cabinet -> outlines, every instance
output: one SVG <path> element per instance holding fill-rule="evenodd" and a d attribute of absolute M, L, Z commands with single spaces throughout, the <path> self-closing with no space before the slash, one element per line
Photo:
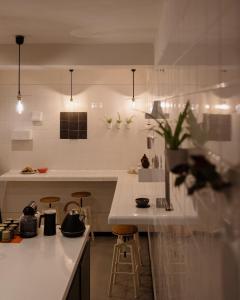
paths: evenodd
<path fill-rule="evenodd" d="M 88 240 L 85 247 L 80 261 L 74 276 L 68 295 L 66 299 L 69 300 L 90 300 L 90 244 L 89 240 Z"/>

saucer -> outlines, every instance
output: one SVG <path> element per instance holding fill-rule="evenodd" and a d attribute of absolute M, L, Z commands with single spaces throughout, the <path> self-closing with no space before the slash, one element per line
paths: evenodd
<path fill-rule="evenodd" d="M 143 206 L 137 205 L 135 206 L 138 208 L 149 208 L 150 206 L 150 204 L 148 204 Z"/>

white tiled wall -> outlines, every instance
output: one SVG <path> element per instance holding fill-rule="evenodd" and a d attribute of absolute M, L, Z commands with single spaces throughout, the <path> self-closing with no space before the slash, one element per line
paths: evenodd
<path fill-rule="evenodd" d="M 0 172 L 10 169 L 20 169 L 27 165 L 36 167 L 46 166 L 52 169 L 127 169 L 131 167 L 136 167 L 144 151 L 146 145 L 145 140 L 146 133 L 143 126 L 144 115 L 141 111 L 145 111 L 147 75 L 147 69 L 142 67 L 136 71 L 136 84 L 135 89 L 137 106 L 135 111 L 131 107 L 132 87 L 132 76 L 131 67 L 123 68 L 100 67 L 96 68 L 88 68 L 75 70 L 73 74 L 73 94 L 76 104 L 73 108 L 69 106 L 70 82 L 70 75 L 68 70 L 50 68 L 28 69 L 23 69 L 21 87 L 25 109 L 24 113 L 19 116 L 15 111 L 17 87 L 16 88 L 17 70 L 0 70 L 0 137 L 1 143 L 0 166 Z M 60 140 L 59 136 L 60 116 L 60 111 L 88 111 L 88 140 Z M 118 111 L 123 119 L 134 115 L 130 130 L 126 128 L 124 123 L 119 131 L 114 125 L 112 130 L 108 130 L 104 121 L 104 116 L 111 116 L 116 121 Z M 33 141 L 11 141 L 11 130 L 16 129 L 31 128 L 33 132 Z M 43 123 L 39 126 L 31 123 L 31 111 L 43 111 Z"/>

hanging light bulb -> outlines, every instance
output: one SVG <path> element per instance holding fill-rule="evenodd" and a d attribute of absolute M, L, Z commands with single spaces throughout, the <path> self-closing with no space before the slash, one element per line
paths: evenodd
<path fill-rule="evenodd" d="M 24 107 L 22 101 L 22 99 L 18 97 L 16 107 L 16 111 L 20 114 L 22 114 L 23 110 L 24 112 Z"/>
<path fill-rule="evenodd" d="M 135 97 L 135 79 L 134 81 L 135 77 L 134 79 L 134 74 L 136 70 L 137 69 L 131 69 L 133 76 L 133 90 L 132 103 L 132 107 L 134 110 L 136 106 Z"/>
<path fill-rule="evenodd" d="M 69 70 L 69 71 L 71 75 L 71 93 L 70 102 L 73 102 L 72 93 L 72 74 L 74 70 L 72 69 Z"/>
<path fill-rule="evenodd" d="M 23 112 L 24 108 L 23 104 L 22 99 L 20 88 L 21 78 L 21 46 L 24 42 L 24 36 L 21 35 L 17 35 L 16 38 L 16 43 L 18 46 L 18 89 L 17 100 L 16 109 L 19 114 L 21 114 Z"/>

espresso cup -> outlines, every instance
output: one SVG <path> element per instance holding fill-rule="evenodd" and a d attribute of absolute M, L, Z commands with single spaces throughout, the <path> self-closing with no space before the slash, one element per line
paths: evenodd
<path fill-rule="evenodd" d="M 137 204 L 137 207 L 139 207 L 143 208 L 148 207 L 149 199 L 147 198 L 136 198 L 135 200 Z"/>

